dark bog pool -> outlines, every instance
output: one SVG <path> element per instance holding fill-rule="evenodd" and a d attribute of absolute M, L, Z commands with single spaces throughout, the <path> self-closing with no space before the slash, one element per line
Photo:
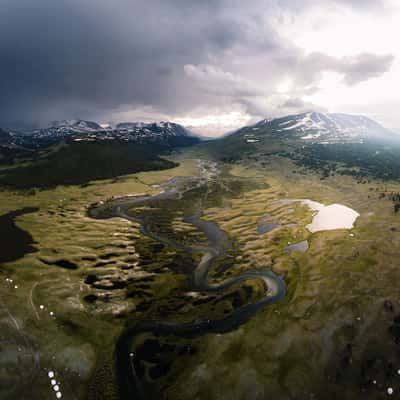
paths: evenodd
<path fill-rule="evenodd" d="M 0 236 L 1 240 L 0 253 L 0 263 L 13 261 L 23 257 L 25 254 L 34 252 L 38 250 L 32 245 L 35 243 L 31 235 L 16 225 L 15 218 L 22 215 L 38 211 L 38 208 L 21 208 L 23 209 L 16 210 L 0 216 Z"/>

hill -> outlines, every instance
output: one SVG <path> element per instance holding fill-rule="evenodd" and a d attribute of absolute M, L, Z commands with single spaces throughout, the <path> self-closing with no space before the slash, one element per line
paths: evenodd
<path fill-rule="evenodd" d="M 323 178 L 335 173 L 353 175 L 361 178 L 368 175 L 385 180 L 400 179 L 400 172 L 398 160 L 400 159 L 400 136 L 388 130 L 368 117 L 348 114 L 326 114 L 314 112 L 310 112 L 274 119 L 265 119 L 253 125 L 244 127 L 217 141 L 208 145 L 208 149 L 216 159 L 227 162 L 242 163 L 252 162 L 265 167 L 269 159 L 275 155 L 283 156 L 293 159 L 299 166 L 320 171 Z"/>

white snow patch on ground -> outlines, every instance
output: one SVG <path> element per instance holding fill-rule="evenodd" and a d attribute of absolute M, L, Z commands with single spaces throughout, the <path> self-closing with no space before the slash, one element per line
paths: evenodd
<path fill-rule="evenodd" d="M 352 229 L 356 220 L 360 215 L 358 212 L 346 206 L 339 204 L 333 204 L 326 206 L 321 203 L 307 199 L 296 199 L 292 200 L 283 200 L 282 203 L 286 204 L 294 202 L 300 202 L 308 206 L 311 210 L 315 212 L 312 222 L 305 227 L 312 233 L 326 230 L 347 229 Z"/>

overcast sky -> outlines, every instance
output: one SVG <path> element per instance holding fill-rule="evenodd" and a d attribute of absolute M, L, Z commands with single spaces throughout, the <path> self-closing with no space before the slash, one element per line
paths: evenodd
<path fill-rule="evenodd" d="M 400 133 L 400 45 L 400 5 L 397 0 L 96 0 L 1 0 L 0 25 L 0 127 L 46 126 L 52 120 L 79 118 L 101 122 L 173 120 L 205 134 L 216 135 L 260 119 L 311 110 L 366 114 Z"/>

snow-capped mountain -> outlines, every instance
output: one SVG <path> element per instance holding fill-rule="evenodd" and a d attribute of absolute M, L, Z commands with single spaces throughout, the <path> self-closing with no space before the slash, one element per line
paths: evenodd
<path fill-rule="evenodd" d="M 22 148 L 24 143 L 24 139 L 19 135 L 15 133 L 0 128 L 0 148 L 5 149 L 18 149 Z"/>
<path fill-rule="evenodd" d="M 76 119 L 72 120 L 53 121 L 48 127 L 40 129 L 35 130 L 30 134 L 34 137 L 39 139 L 42 138 L 56 138 L 68 136 L 74 134 L 84 133 L 95 132 L 102 129 L 100 125 L 95 122 Z"/>
<path fill-rule="evenodd" d="M 144 123 L 142 122 L 128 122 L 117 124 L 115 128 L 107 124 L 101 125 L 95 122 L 80 120 L 65 120 L 51 123 L 48 127 L 14 135 L 13 140 L 26 148 L 35 149 L 47 146 L 65 139 L 75 141 L 98 141 L 113 140 L 146 144 L 153 144 L 172 147 L 177 146 L 183 146 L 196 143 L 200 140 L 181 125 L 170 122 Z M 6 141 L 6 137 L 4 133 L 0 138 L 0 141 Z"/>
<path fill-rule="evenodd" d="M 76 119 L 71 119 L 73 120 L 68 120 L 56 121 L 52 122 L 50 126 L 54 128 L 74 129 L 78 131 L 95 131 L 101 129 L 101 125 L 95 122 Z"/>
<path fill-rule="evenodd" d="M 255 134 L 266 130 L 280 136 L 285 137 L 289 136 L 299 138 L 306 141 L 337 142 L 342 142 L 361 141 L 366 138 L 386 138 L 394 134 L 376 122 L 369 118 L 364 116 L 335 113 L 308 112 L 274 119 L 266 119 L 261 121 L 250 127 L 244 128 L 245 131 Z"/>
<path fill-rule="evenodd" d="M 123 131 L 132 133 L 141 131 L 158 135 L 160 134 L 172 136 L 193 136 L 188 130 L 181 125 L 175 123 L 162 121 L 162 122 L 147 123 L 141 122 L 126 122 L 117 124 L 116 130 L 123 132 Z"/>
<path fill-rule="evenodd" d="M 169 122 L 148 123 L 138 122 L 126 122 L 120 123 L 113 129 L 102 129 L 95 132 L 76 135 L 73 136 L 74 140 L 79 141 L 87 140 L 91 141 L 96 140 L 116 140 L 130 142 L 165 145 L 170 146 L 176 146 L 192 144 L 198 141 L 199 139 L 195 137 L 187 130 L 183 126 Z"/>
<path fill-rule="evenodd" d="M 193 135 L 186 129 L 182 126 L 174 123 L 168 122 L 147 123 L 139 122 L 128 122 L 120 123 L 113 127 L 108 124 L 100 124 L 91 121 L 77 120 L 65 120 L 52 122 L 48 127 L 34 130 L 25 135 L 35 139 L 58 139 L 68 137 L 77 137 L 80 141 L 86 138 L 102 140 L 116 139 L 128 141 L 147 140 L 153 139 L 158 140 L 169 137 L 192 137 Z"/>

